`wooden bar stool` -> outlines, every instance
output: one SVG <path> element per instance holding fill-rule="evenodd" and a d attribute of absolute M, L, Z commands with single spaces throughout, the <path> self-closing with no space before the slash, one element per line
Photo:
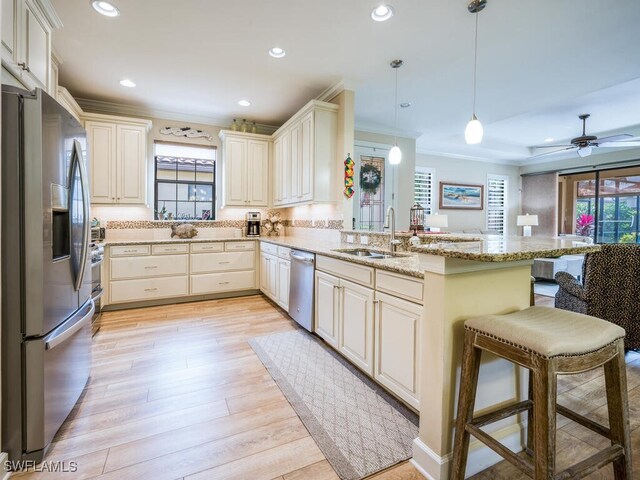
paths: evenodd
<path fill-rule="evenodd" d="M 632 480 L 632 473 L 627 390 L 623 339 L 626 332 L 617 325 L 589 316 L 547 307 L 532 307 L 507 315 L 491 315 L 471 319 L 465 322 L 464 346 L 451 480 L 463 480 L 465 474 L 470 436 L 472 435 L 535 480 L 580 479 L 613 461 L 615 480 Z M 474 418 L 473 413 L 482 351 L 487 351 L 530 370 L 529 399 Z M 604 364 L 609 420 L 609 428 L 603 426 L 556 403 L 557 374 L 575 374 L 593 369 Z M 611 446 L 559 473 L 555 474 L 556 426 L 556 412 L 611 440 Z M 481 427 L 525 411 L 529 414 L 527 456 L 519 456 L 484 432 Z"/>

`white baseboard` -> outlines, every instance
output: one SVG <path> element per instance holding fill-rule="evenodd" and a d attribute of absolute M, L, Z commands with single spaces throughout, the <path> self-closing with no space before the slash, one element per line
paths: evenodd
<path fill-rule="evenodd" d="M 450 453 L 444 456 L 440 456 L 427 446 L 420 438 L 416 438 L 413 443 L 413 457 L 410 462 L 427 480 L 448 480 L 450 464 L 453 455 Z M 502 458 L 486 446 L 472 437 L 469 450 L 466 472 L 466 478 L 476 474 L 499 462 Z M 527 422 L 512 425 L 492 433 L 492 437 L 498 440 L 504 445 L 516 453 L 524 449 L 524 439 L 523 434 Z"/>
<path fill-rule="evenodd" d="M 1 480 L 8 480 L 12 473 L 6 469 L 5 465 L 8 460 L 8 454 L 4 452 L 0 452 L 0 470 Z"/>

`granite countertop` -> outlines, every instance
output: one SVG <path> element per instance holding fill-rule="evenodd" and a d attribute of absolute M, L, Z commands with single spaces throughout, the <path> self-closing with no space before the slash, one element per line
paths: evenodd
<path fill-rule="evenodd" d="M 426 268 L 418 255 L 411 252 L 397 252 L 398 257 L 379 259 L 369 259 L 335 251 L 339 249 L 366 249 L 378 252 L 388 252 L 388 250 L 352 243 L 343 243 L 339 241 L 333 241 L 322 239 L 311 239 L 296 237 L 288 237 L 264 237 L 259 240 L 274 244 L 302 250 L 313 253 L 333 258 L 393 272 L 418 278 L 424 278 L 424 272 Z"/>
<path fill-rule="evenodd" d="M 461 259 L 488 262 L 502 262 L 534 259 L 544 257 L 556 257 L 573 254 L 583 254 L 600 250 L 600 245 L 584 244 L 573 239 L 564 239 L 560 237 L 505 237 L 494 235 L 475 235 L 473 239 L 467 239 L 461 242 L 436 242 L 412 247 L 412 251 L 421 253 Z"/>

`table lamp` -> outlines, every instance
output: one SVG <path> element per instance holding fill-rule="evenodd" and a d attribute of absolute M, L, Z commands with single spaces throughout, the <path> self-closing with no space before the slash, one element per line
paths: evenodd
<path fill-rule="evenodd" d="M 440 232 L 440 228 L 448 227 L 448 215 L 440 215 L 436 214 L 431 214 L 425 215 L 424 220 L 424 225 L 430 227 L 430 231 L 435 232 Z"/>
<path fill-rule="evenodd" d="M 523 226 L 523 237 L 530 237 L 532 232 L 532 226 L 538 226 L 538 215 L 529 215 L 528 213 L 524 215 L 517 215 L 517 226 Z"/>

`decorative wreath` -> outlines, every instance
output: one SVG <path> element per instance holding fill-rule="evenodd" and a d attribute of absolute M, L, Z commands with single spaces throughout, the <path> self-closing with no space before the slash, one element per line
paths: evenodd
<path fill-rule="evenodd" d="M 368 164 L 362 166 L 360 174 L 360 186 L 364 192 L 376 194 L 381 184 L 381 170 L 377 167 L 373 165 Z"/>

